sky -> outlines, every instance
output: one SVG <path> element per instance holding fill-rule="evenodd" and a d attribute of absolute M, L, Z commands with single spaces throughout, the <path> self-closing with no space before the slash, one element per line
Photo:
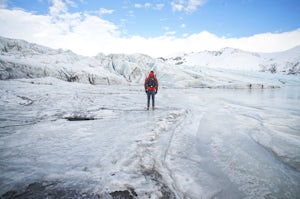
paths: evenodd
<path fill-rule="evenodd" d="M 128 54 L 141 53 L 156 57 L 165 56 L 178 52 L 198 52 L 206 50 L 219 50 L 226 47 L 230 47 L 253 52 L 274 52 L 287 50 L 300 44 L 300 0 L 168 0 L 53 0 L 0 0 L 0 36 L 24 40 L 54 48 L 69 49 L 78 54 L 89 56 L 93 56 L 99 53 L 109 54 L 114 53 L 123 53 Z"/>

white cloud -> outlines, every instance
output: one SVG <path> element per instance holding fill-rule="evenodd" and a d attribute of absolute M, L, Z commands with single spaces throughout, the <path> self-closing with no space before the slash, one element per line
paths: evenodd
<path fill-rule="evenodd" d="M 61 14 L 58 19 L 54 20 L 52 16 L 35 15 L 21 10 L 12 10 L 0 9 L 0 26 L 4 28 L 0 28 L 0 35 L 7 37 L 21 39 L 55 48 L 59 48 L 70 49 L 77 53 L 85 55 L 94 55 L 102 51 L 107 52 L 104 47 L 110 46 L 111 42 L 114 38 L 118 38 L 120 34 L 117 27 L 115 25 L 96 16 L 85 14 L 76 13 L 72 14 L 69 13 Z"/>
<path fill-rule="evenodd" d="M 137 8 L 151 8 L 152 6 L 152 4 L 148 2 L 144 4 L 134 4 L 134 7 Z"/>
<path fill-rule="evenodd" d="M 171 27 L 165 26 L 164 25 L 163 30 L 167 31 L 171 29 L 169 28 Z"/>
<path fill-rule="evenodd" d="M 173 11 L 182 11 L 184 8 L 185 7 L 181 4 L 179 4 L 177 3 L 173 2 L 171 3 Z"/>
<path fill-rule="evenodd" d="M 154 4 L 147 2 L 143 4 L 136 3 L 135 5 L 134 3 L 134 7 L 139 9 L 142 8 L 151 9 L 158 10 L 162 10 L 162 9 L 164 6 L 164 4 Z"/>
<path fill-rule="evenodd" d="M 72 7 L 77 7 L 77 5 L 74 1 L 70 0 L 65 0 L 66 2 L 66 4 L 70 5 Z"/>
<path fill-rule="evenodd" d="M 150 3 L 145 3 L 144 6 L 145 8 L 149 8 L 152 7 L 152 4 Z"/>
<path fill-rule="evenodd" d="M 164 4 L 157 4 L 152 8 L 155 10 L 162 10 L 164 6 Z"/>
<path fill-rule="evenodd" d="M 131 17 L 135 17 L 134 11 L 130 10 L 129 10 L 127 14 L 126 15 L 126 16 Z"/>
<path fill-rule="evenodd" d="M 25 40 L 54 48 L 60 48 L 69 49 L 79 54 L 93 56 L 100 52 L 108 54 L 111 53 L 124 53 L 128 54 L 135 53 L 144 53 L 156 57 L 161 56 L 165 56 L 171 53 L 181 51 L 194 52 L 206 50 L 218 50 L 224 47 L 231 47 L 249 51 L 260 52 L 272 52 L 286 50 L 300 44 L 300 29 L 288 32 L 278 33 L 264 33 L 242 38 L 224 37 L 219 37 L 206 31 L 190 35 L 185 35 L 181 38 L 175 37 L 174 32 L 170 32 L 169 28 L 165 27 L 166 34 L 159 37 L 146 38 L 132 35 L 125 37 L 121 35 L 121 31 L 116 25 L 97 16 L 93 16 L 86 13 L 68 13 L 66 4 L 60 4 L 60 1 L 56 1 L 56 4 L 53 4 L 51 12 L 54 14 L 60 13 L 60 15 L 53 20 L 53 16 L 49 15 L 39 15 L 21 10 L 0 9 L 0 34 L 1 36 Z"/>
<path fill-rule="evenodd" d="M 67 7 L 66 3 L 62 2 L 64 1 L 58 0 L 52 0 L 50 1 L 54 4 L 49 8 L 49 11 L 50 15 L 55 16 L 57 16 L 62 13 L 66 13 L 68 11 L 68 7 Z"/>
<path fill-rule="evenodd" d="M 134 4 L 134 7 L 137 8 L 142 8 L 144 6 L 141 4 Z"/>
<path fill-rule="evenodd" d="M 188 3 L 186 10 L 188 12 L 193 12 L 198 9 L 197 8 L 197 7 L 202 5 L 207 1 L 205 0 L 189 0 Z"/>
<path fill-rule="evenodd" d="M 160 21 L 168 21 L 168 18 L 161 18 Z"/>
<path fill-rule="evenodd" d="M 176 33 L 176 31 L 170 31 L 168 32 L 167 33 L 166 31 L 165 36 L 169 36 L 177 34 Z"/>
<path fill-rule="evenodd" d="M 176 1 L 172 1 L 171 4 L 173 11 L 183 11 L 189 13 L 191 13 L 197 10 L 198 7 L 206 3 L 207 0 L 174 0 Z"/>
<path fill-rule="evenodd" d="M 186 24 L 180 24 L 182 25 L 179 27 L 184 28 L 186 27 Z"/>
<path fill-rule="evenodd" d="M 115 11 L 111 9 L 100 8 L 99 13 L 101 15 L 107 14 L 111 14 Z"/>

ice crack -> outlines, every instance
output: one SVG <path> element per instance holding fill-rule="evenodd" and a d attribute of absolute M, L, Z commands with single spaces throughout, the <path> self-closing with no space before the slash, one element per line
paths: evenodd
<path fill-rule="evenodd" d="M 21 105 L 28 106 L 34 103 L 35 102 L 31 99 L 24 96 L 21 96 L 17 95 L 17 97 L 22 99 L 23 100 L 25 101 L 18 103 Z"/>

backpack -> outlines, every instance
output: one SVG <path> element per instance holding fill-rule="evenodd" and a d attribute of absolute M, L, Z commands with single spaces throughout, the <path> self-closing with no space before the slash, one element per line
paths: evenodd
<path fill-rule="evenodd" d="M 157 86 L 157 85 L 156 81 L 154 77 L 150 77 L 147 83 L 147 85 L 151 87 L 152 88 Z"/>

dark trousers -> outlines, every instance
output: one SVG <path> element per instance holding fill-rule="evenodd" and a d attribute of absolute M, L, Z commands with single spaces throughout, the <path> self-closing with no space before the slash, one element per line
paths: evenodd
<path fill-rule="evenodd" d="M 152 105 L 154 108 L 155 104 L 155 91 L 147 91 L 147 107 L 151 106 L 150 105 L 150 97 L 152 97 Z"/>

